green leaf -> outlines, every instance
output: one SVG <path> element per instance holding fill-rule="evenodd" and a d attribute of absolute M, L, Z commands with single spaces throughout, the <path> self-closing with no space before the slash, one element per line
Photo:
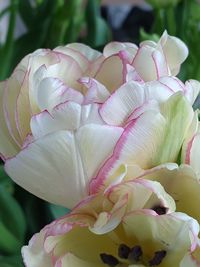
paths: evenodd
<path fill-rule="evenodd" d="M 20 253 L 15 255 L 9 256 L 0 256 L 0 266 L 2 267 L 6 266 L 5 267 L 7 266 L 12 267 L 23 267 L 22 261 L 21 252 Z"/>
<path fill-rule="evenodd" d="M 2 185 L 6 191 L 12 194 L 13 194 L 14 190 L 13 182 L 12 181 L 9 176 L 5 173 L 3 165 L 0 165 L 0 185 Z"/>
<path fill-rule="evenodd" d="M 88 0 L 86 8 L 86 12 L 87 34 L 85 41 L 88 44 L 94 47 L 97 47 L 103 45 L 111 40 L 111 33 L 108 26 L 105 21 L 101 18 L 100 13 L 100 5 L 98 0 Z"/>
<path fill-rule="evenodd" d="M 8 229 L 2 221 L 0 219 L 0 251 L 1 251 L 8 254 L 12 254 L 20 251 L 20 248 L 22 244 Z M 12 219 L 8 217 L 7 220 L 8 220 Z M 3 214 L 0 214 L 0 218 L 1 216 Z"/>
<path fill-rule="evenodd" d="M 1 60 L 1 64 L 3 65 L 3 68 L 0 68 L 0 80 L 4 79 L 8 76 L 11 63 L 11 59 L 13 54 L 13 44 L 14 32 L 15 24 L 17 9 L 17 0 L 13 0 L 11 1 L 10 10 L 9 21 L 7 34 L 5 43 L 3 47 L 2 46 L 0 52 L 1 52 L 0 56 Z"/>
<path fill-rule="evenodd" d="M 18 242 L 23 242 L 24 240 L 25 233 L 26 229 L 26 224 L 24 215 L 22 210 L 20 206 L 14 198 L 6 191 L 2 185 L 0 185 L 0 220 L 4 225 L 9 232 L 17 239 L 20 241 Z"/>

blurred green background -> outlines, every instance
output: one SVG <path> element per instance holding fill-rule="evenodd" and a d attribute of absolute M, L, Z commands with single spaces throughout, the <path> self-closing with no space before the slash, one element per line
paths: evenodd
<path fill-rule="evenodd" d="M 92 47 L 101 51 L 104 45 L 111 40 L 126 41 L 134 42 L 137 44 L 141 41 L 147 39 L 158 40 L 163 31 L 166 29 L 170 35 L 174 35 L 180 38 L 186 43 L 189 48 L 190 53 L 188 58 L 182 67 L 179 78 L 183 80 L 191 78 L 200 80 L 200 51 L 199 47 L 200 41 L 200 3 L 195 0 L 161 0 L 131 1 L 126 5 L 126 1 L 119 1 L 117 6 L 115 0 L 109 1 L 109 5 L 97 0 L 16 0 L 0 0 L 0 80 L 6 79 L 11 73 L 18 62 L 27 54 L 39 48 L 52 48 L 72 42 L 82 42 Z M 20 253 L 21 246 L 27 243 L 30 238 L 34 233 L 39 231 L 44 225 L 67 212 L 64 208 L 49 204 L 39 199 L 28 193 L 14 184 L 5 173 L 1 161 L 0 170 L 0 267 L 18 267 L 23 266 Z M 21 32 L 16 35 L 19 18 L 21 25 Z M 132 5 L 137 2 L 137 6 Z"/>

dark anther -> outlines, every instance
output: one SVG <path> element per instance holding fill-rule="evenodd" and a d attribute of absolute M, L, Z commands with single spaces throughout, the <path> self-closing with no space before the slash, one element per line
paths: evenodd
<path fill-rule="evenodd" d="M 154 256 L 149 262 L 149 266 L 155 266 L 159 265 L 162 261 L 164 257 L 165 257 L 167 252 L 164 250 L 159 251 L 155 252 Z"/>
<path fill-rule="evenodd" d="M 158 215 L 162 215 L 167 213 L 167 208 L 165 207 L 159 206 L 155 206 L 151 209 L 154 210 Z"/>
<path fill-rule="evenodd" d="M 109 265 L 107 266 L 113 267 L 117 266 L 119 263 L 118 259 L 111 255 L 105 253 L 101 253 L 100 256 L 101 259 L 103 263 Z"/>
<path fill-rule="evenodd" d="M 140 260 L 140 256 L 141 257 L 143 253 L 141 247 L 137 245 L 137 246 L 132 247 L 128 257 L 130 261 L 132 260 L 136 261 L 136 262 Z"/>
<path fill-rule="evenodd" d="M 118 249 L 118 256 L 123 259 L 127 259 L 129 254 L 131 250 L 128 246 L 124 244 L 120 244 L 119 248 Z"/>

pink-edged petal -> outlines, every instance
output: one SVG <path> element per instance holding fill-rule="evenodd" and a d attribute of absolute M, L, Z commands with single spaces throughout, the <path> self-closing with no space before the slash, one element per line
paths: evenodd
<path fill-rule="evenodd" d="M 17 102 L 17 98 L 21 89 L 21 84 L 19 80 L 18 79 L 18 75 L 22 76 L 21 75 L 21 71 L 16 71 L 6 82 L 4 89 L 3 100 L 3 108 L 5 120 L 10 134 L 18 146 L 20 146 L 22 142 L 22 140 L 20 136 L 17 128 L 16 117 L 15 113 Z"/>
<path fill-rule="evenodd" d="M 0 156 L 4 159 L 13 156 L 19 151 L 19 147 L 18 146 L 15 142 L 11 136 L 6 123 L 6 118 L 4 117 L 3 104 L 3 98 L 5 82 L 1 82 L 0 85 L 0 140 L 1 138 L 0 147 Z"/>
<path fill-rule="evenodd" d="M 115 146 L 112 156 L 106 161 L 99 171 L 96 177 L 91 180 L 90 185 L 90 192 L 97 192 L 99 188 L 103 185 L 104 181 L 110 172 L 113 172 L 119 165 L 123 163 L 130 164 L 137 164 L 145 168 L 149 168 L 152 164 L 152 159 L 155 155 L 157 145 L 162 136 L 162 133 L 165 122 L 164 118 L 157 112 L 150 111 L 144 113 L 136 119 L 132 121 L 126 126 L 125 130 Z"/>
<path fill-rule="evenodd" d="M 42 230 L 41 232 L 34 235 L 29 242 L 29 244 L 28 245 L 23 247 L 22 249 L 22 253 L 23 261 L 26 267 L 54 267 L 53 263 L 52 262 L 51 256 L 46 253 L 44 247 L 45 234 L 45 230 Z"/>
<path fill-rule="evenodd" d="M 96 124 L 105 124 L 105 123 L 102 119 L 99 113 L 100 104 L 96 103 L 92 104 L 84 105 L 82 105 L 81 120 L 81 125 L 93 123 Z"/>
<path fill-rule="evenodd" d="M 78 43 L 70 43 L 72 44 L 68 44 L 66 47 L 74 50 L 79 52 L 83 55 L 90 61 L 92 61 L 98 58 L 102 55 L 99 51 L 95 50 L 88 46 L 84 44 Z"/>
<path fill-rule="evenodd" d="M 182 162 L 186 164 L 188 164 L 193 168 L 199 178 L 200 176 L 200 166 L 199 162 L 200 154 L 200 133 L 196 133 L 191 139 L 187 140 L 184 144 L 182 152 Z"/>
<path fill-rule="evenodd" d="M 99 266 L 98 264 L 102 263 L 100 259 L 100 253 L 105 251 L 108 253 L 113 255 L 116 251 L 118 245 L 111 239 L 109 235 L 97 235 L 91 232 L 88 228 L 88 224 L 85 224 L 85 219 L 88 217 L 87 214 L 80 214 L 75 220 L 70 222 L 71 218 L 67 217 L 57 221 L 55 225 L 49 225 L 49 234 L 45 241 L 45 247 L 46 251 L 51 252 L 55 258 L 59 259 L 64 255 L 69 252 L 73 253 L 80 259 L 89 263 L 93 263 L 93 266 Z M 61 228 L 63 227 L 62 223 L 70 226 L 66 231 L 59 235 L 55 235 L 55 236 L 50 233 L 54 231 L 54 228 Z M 73 217 L 73 213 L 72 215 L 68 216 Z"/>
<path fill-rule="evenodd" d="M 167 77 L 161 77 L 158 82 L 160 82 L 160 84 L 167 88 L 167 89 L 173 93 L 175 93 L 179 91 L 185 92 L 185 85 L 182 83 L 183 82 L 176 77 L 170 76 Z"/>
<path fill-rule="evenodd" d="M 48 65 L 41 64 L 38 68 L 34 73 L 35 74 L 30 76 L 30 99 L 33 103 L 32 104 L 34 108 L 34 100 L 35 100 L 37 104 L 38 87 L 39 85 L 42 80 L 42 79 L 50 77 L 52 78 L 54 77 L 57 79 L 62 81 L 66 87 L 71 87 L 80 91 L 81 87 L 80 83 L 78 83 L 78 79 L 83 75 L 83 73 L 80 67 L 76 61 L 71 57 L 63 54 L 54 52 L 57 55 L 58 61 L 56 64 Z"/>
<path fill-rule="evenodd" d="M 175 211 L 176 207 L 175 201 L 174 200 L 165 190 L 163 186 L 159 183 L 158 182 L 141 179 L 134 179 L 132 183 L 135 183 L 137 186 L 137 184 L 144 188 L 145 188 L 151 192 L 150 198 L 145 202 L 143 207 L 138 207 L 138 209 L 144 208 L 153 209 L 153 208 L 158 206 L 165 207 L 166 209 L 166 213 L 170 213 Z M 136 196 L 136 201 L 140 198 L 139 194 L 137 198 Z"/>
<path fill-rule="evenodd" d="M 129 118 L 135 119 L 137 117 L 146 110 L 159 110 L 158 105 L 155 101 L 151 102 L 152 105 L 148 105 L 151 100 L 149 96 L 148 91 L 145 90 L 144 86 L 136 82 L 132 81 L 123 85 L 111 95 L 108 99 L 102 106 L 100 109 L 100 113 L 104 121 L 109 124 L 114 125 L 120 125 L 124 123 Z"/>
<path fill-rule="evenodd" d="M 200 90 L 200 82 L 196 80 L 188 80 L 187 82 L 186 80 L 185 86 L 186 90 L 185 95 L 191 104 L 193 104 L 194 103 L 196 99 L 199 94 Z"/>
<path fill-rule="evenodd" d="M 123 129 L 119 127 L 115 127 L 103 125 L 89 124 L 84 126 L 79 129 L 76 136 L 79 146 L 81 157 L 85 168 L 85 172 L 87 177 L 91 177 L 95 175 L 98 169 L 105 160 L 110 156 L 115 145 L 117 141 L 120 137 L 123 131 Z M 100 144 L 101 149 L 98 148 Z"/>
<path fill-rule="evenodd" d="M 41 111 L 42 110 L 47 110 L 51 112 L 52 109 L 56 106 L 67 101 L 73 101 L 79 103 L 83 102 L 83 95 L 79 92 L 73 89 L 68 87 L 62 83 L 59 79 L 55 78 L 47 78 L 43 79 L 38 87 L 36 98 L 36 101 Z"/>
<path fill-rule="evenodd" d="M 85 95 L 84 100 L 84 104 L 87 104 L 95 102 L 99 103 L 103 103 L 109 96 L 110 94 L 109 92 L 104 85 L 100 83 L 96 80 L 92 78 L 88 77 L 81 77 L 83 78 L 79 79 L 79 82 L 88 88 L 88 89 Z"/>
<path fill-rule="evenodd" d="M 70 46 L 58 46 L 60 47 L 56 47 L 53 51 L 55 51 L 66 55 L 69 56 L 75 60 L 78 64 L 84 73 L 88 68 L 89 66 L 89 62 L 88 59 L 80 52 L 82 51 L 79 51 L 69 47 Z"/>
<path fill-rule="evenodd" d="M 145 179 L 158 181 L 173 198 L 175 200 L 176 204 L 177 211 L 180 211 L 185 213 L 196 219 L 200 222 L 199 206 L 200 198 L 200 184 L 195 173 L 190 166 L 186 165 L 181 165 L 181 167 L 175 166 L 171 169 L 164 165 L 160 165 L 150 170 L 143 172 L 143 174 L 139 175 L 140 178 Z"/>
<path fill-rule="evenodd" d="M 123 63 L 119 55 L 114 55 L 105 59 L 99 68 L 97 74 L 95 75 L 95 79 L 97 80 L 105 86 L 109 91 L 110 92 L 117 89 L 123 82 Z M 111 69 L 112 71 L 112 77 L 114 77 L 115 78 L 111 78 L 110 71 Z"/>
<path fill-rule="evenodd" d="M 145 84 L 146 90 L 148 90 L 149 94 L 150 97 L 155 99 L 159 102 L 163 102 L 167 100 L 170 96 L 178 92 L 181 92 L 188 100 L 192 105 L 192 96 L 194 92 L 195 89 L 192 88 L 188 86 L 185 86 L 178 78 L 170 76 L 171 77 L 161 77 L 160 79 L 156 81 L 152 81 Z"/>
<path fill-rule="evenodd" d="M 163 76 L 167 76 L 168 75 L 168 71 L 164 56 L 162 52 L 158 50 L 155 50 L 155 48 L 146 45 L 142 45 L 138 50 L 136 55 L 133 60 L 132 64 L 141 78 L 143 79 L 141 80 L 147 81 L 156 80 Z"/>
<path fill-rule="evenodd" d="M 79 104 L 72 102 L 66 102 L 62 104 L 60 104 L 57 106 L 52 110 L 51 114 L 47 111 L 46 110 L 38 114 L 34 115 L 31 119 L 30 125 L 31 127 L 31 131 L 35 139 L 39 138 L 49 133 L 51 133 L 60 130 L 75 130 L 79 128 L 81 117 L 81 107 Z"/>
<path fill-rule="evenodd" d="M 165 55 L 166 60 L 172 75 L 177 75 L 179 70 L 179 67 L 183 61 L 187 58 L 188 54 L 188 49 L 186 45 L 178 38 L 167 34 L 167 31 L 165 31 L 161 37 L 159 41 L 159 43 L 161 46 Z"/>
<path fill-rule="evenodd" d="M 78 200 L 86 195 L 86 177 L 84 176 L 82 164 L 79 154 L 77 155 L 74 135 L 72 133 L 65 131 L 61 131 L 46 136 L 37 140 L 36 142 L 30 144 L 15 157 L 6 161 L 5 165 L 5 169 L 9 176 L 18 184 L 30 192 L 45 200 L 53 203 L 71 208 Z"/>
<path fill-rule="evenodd" d="M 68 131 L 60 131 L 45 136 L 30 144 L 15 157 L 6 161 L 5 167 L 6 171 L 14 181 L 29 191 L 41 198 L 53 203 L 65 206 L 71 208 L 81 199 L 87 195 L 87 189 L 89 180 L 92 175 L 94 175 L 99 166 L 110 154 L 115 144 L 122 132 L 121 128 L 115 128 L 107 126 L 93 125 L 87 125 L 79 129 L 80 130 L 75 134 Z M 101 143 L 101 150 L 97 149 Z"/>
<path fill-rule="evenodd" d="M 126 64 L 125 67 L 125 81 L 127 82 L 132 81 L 136 81 L 142 83 L 143 83 L 143 81 L 141 77 L 139 75 L 136 70 L 132 65 L 128 64 Z"/>
<path fill-rule="evenodd" d="M 106 57 L 108 57 L 115 54 L 119 53 L 121 51 L 125 51 L 127 55 L 130 62 L 132 61 L 134 57 L 137 52 L 138 48 L 135 44 L 127 42 L 121 43 L 123 42 L 113 42 L 109 43 L 104 47 L 103 54 Z"/>
<path fill-rule="evenodd" d="M 89 227 L 90 231 L 96 234 L 103 234 L 108 233 L 115 229 L 121 222 L 123 217 L 127 211 L 128 201 L 128 195 L 126 192 L 125 194 L 121 194 L 121 195 L 118 200 L 113 206 L 111 210 L 107 211 L 106 210 L 106 204 L 105 206 L 105 210 L 99 213 L 95 222 L 92 226 Z"/>

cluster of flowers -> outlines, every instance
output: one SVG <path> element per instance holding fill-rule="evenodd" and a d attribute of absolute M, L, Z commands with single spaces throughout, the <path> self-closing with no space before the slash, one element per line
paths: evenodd
<path fill-rule="evenodd" d="M 193 110 L 192 106 L 200 90 L 200 83 L 194 80 L 188 80 L 185 84 L 177 78 L 181 63 L 187 58 L 188 50 L 183 41 L 164 33 L 158 42 L 146 41 L 137 46 L 133 44 L 113 42 L 106 45 L 102 54 L 82 44 L 76 43 L 50 50 L 39 50 L 25 57 L 19 64 L 9 79 L 0 84 L 0 152 L 5 164 L 5 170 L 16 183 L 42 199 L 71 209 L 70 213 L 48 225 L 33 237 L 27 246 L 23 247 L 22 251 L 24 262 L 27 267 L 113 267 L 117 266 L 142 267 L 149 266 L 172 267 L 200 267 L 200 245 L 199 234 L 200 212 L 200 131 L 197 111 Z"/>

